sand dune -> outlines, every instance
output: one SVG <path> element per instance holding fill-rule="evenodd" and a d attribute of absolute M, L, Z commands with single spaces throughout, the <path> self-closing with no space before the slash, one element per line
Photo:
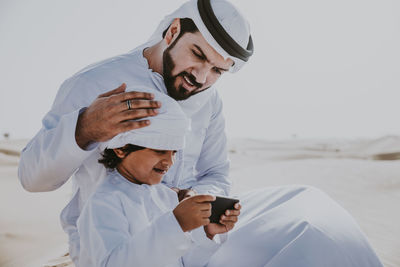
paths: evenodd
<path fill-rule="evenodd" d="M 233 194 L 254 188 L 288 184 L 305 184 L 315 186 L 323 190 L 336 200 L 354 216 L 367 235 L 386 267 L 396 267 L 400 265 L 400 214 L 397 207 L 400 202 L 400 161 L 396 161 L 400 152 L 400 136 L 387 136 L 374 140 L 293 140 L 277 142 L 258 140 L 240 139 L 230 140 L 229 145 L 231 161 L 231 176 L 234 182 Z M 58 216 L 61 210 L 68 200 L 70 192 L 70 184 L 68 183 L 55 192 L 41 193 L 29 193 L 24 191 L 18 182 L 17 175 L 18 154 L 26 144 L 26 140 L 0 141 L 0 205 L 2 213 L 0 221 L 0 266 L 4 267 L 47 266 L 69 266 L 66 258 L 53 259 L 62 255 L 67 251 L 66 238 L 59 225 Z M 45 261 L 54 259 L 45 266 Z"/>
<path fill-rule="evenodd" d="M 230 143 L 230 152 L 233 153 L 239 152 L 248 155 L 258 155 L 265 159 L 272 160 L 310 159 L 317 158 L 364 159 L 381 160 L 397 160 L 400 153 L 400 137 L 394 136 L 388 136 L 373 140 L 293 140 L 278 142 L 246 139 L 240 140 L 232 140 Z"/>

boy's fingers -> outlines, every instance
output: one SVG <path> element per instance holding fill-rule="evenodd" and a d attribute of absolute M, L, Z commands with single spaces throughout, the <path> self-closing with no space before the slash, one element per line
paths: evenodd
<path fill-rule="evenodd" d="M 224 225 L 225 225 L 225 226 L 228 231 L 232 229 L 233 229 L 235 224 L 231 222 L 221 222 L 223 221 L 219 222 Z"/>
<path fill-rule="evenodd" d="M 209 218 L 211 215 L 211 210 L 202 210 L 201 212 L 201 216 L 204 218 Z"/>
<path fill-rule="evenodd" d="M 209 202 L 215 201 L 215 196 L 209 195 L 196 195 L 192 197 L 193 200 L 198 203 Z"/>
<path fill-rule="evenodd" d="M 207 203 L 201 202 L 203 203 L 197 203 L 198 208 L 202 211 L 210 211 L 211 213 L 211 204 L 206 202 Z"/>
<path fill-rule="evenodd" d="M 236 216 L 228 216 L 222 215 L 220 221 L 225 222 L 231 222 L 236 223 L 238 221 L 238 217 Z"/>
<path fill-rule="evenodd" d="M 240 214 L 240 210 L 226 210 L 225 213 L 225 215 L 230 216 L 239 216 Z"/>
<path fill-rule="evenodd" d="M 209 218 L 204 218 L 202 221 L 202 225 L 206 225 L 210 224 L 210 222 Z"/>

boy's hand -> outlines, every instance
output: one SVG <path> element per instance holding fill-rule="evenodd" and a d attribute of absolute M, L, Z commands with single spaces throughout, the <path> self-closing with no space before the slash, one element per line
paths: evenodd
<path fill-rule="evenodd" d="M 211 223 L 207 225 L 204 226 L 204 231 L 205 231 L 208 238 L 212 240 L 216 233 L 217 234 L 225 233 L 233 229 L 235 224 L 237 221 L 240 214 L 241 205 L 237 202 L 234 206 L 235 210 L 227 210 L 223 216 L 222 214 L 218 224 L 216 223 Z"/>
<path fill-rule="evenodd" d="M 181 201 L 178 205 L 173 211 L 173 212 L 183 231 L 186 232 L 202 226 L 206 225 L 210 223 L 209 217 L 211 216 L 211 206 L 210 202 L 214 201 L 216 197 L 209 195 L 196 195 L 185 199 Z"/>

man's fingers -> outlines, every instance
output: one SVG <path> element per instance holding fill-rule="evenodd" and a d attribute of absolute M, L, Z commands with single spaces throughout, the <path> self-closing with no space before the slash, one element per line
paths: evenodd
<path fill-rule="evenodd" d="M 101 97 L 107 97 L 115 94 L 119 94 L 125 91 L 126 89 L 126 84 L 124 83 L 122 84 L 117 88 L 107 92 L 100 95 L 98 96 Z"/>
<path fill-rule="evenodd" d="M 178 194 L 180 190 L 179 188 L 175 187 L 173 187 L 169 188 Z"/>
<path fill-rule="evenodd" d="M 145 99 L 150 100 L 154 99 L 154 94 L 145 92 L 141 92 L 131 91 L 129 92 L 128 92 L 115 96 L 115 101 L 122 102 L 123 102 L 130 99 L 130 100 L 137 99 Z"/>
<path fill-rule="evenodd" d="M 178 194 L 178 197 L 179 201 L 190 197 L 196 194 L 195 193 L 193 190 L 189 189 L 181 189 Z"/>
<path fill-rule="evenodd" d="M 119 128 L 120 132 L 125 132 L 130 130 L 142 128 L 147 126 L 150 125 L 150 121 L 148 120 L 143 120 L 139 121 L 126 121 L 121 123 Z"/>
<path fill-rule="evenodd" d="M 159 101 L 147 100 L 141 100 L 133 99 L 135 100 L 130 100 L 130 102 L 131 110 L 138 109 L 157 109 L 161 106 Z M 119 111 L 123 111 L 128 110 L 128 106 L 126 101 L 122 102 L 117 102 L 118 110 Z"/>
<path fill-rule="evenodd" d="M 121 121 L 133 120 L 140 119 L 148 117 L 157 115 L 158 113 L 158 111 L 153 109 L 136 109 L 134 110 L 127 110 L 117 115 L 118 116 L 117 118 Z"/>
<path fill-rule="evenodd" d="M 196 193 L 193 189 L 181 189 L 179 192 L 179 199 L 182 199 L 180 200 L 191 197 L 197 194 Z"/>
<path fill-rule="evenodd" d="M 209 202 L 215 201 L 215 196 L 209 195 L 196 195 L 192 197 L 191 197 L 194 201 L 198 203 Z"/>

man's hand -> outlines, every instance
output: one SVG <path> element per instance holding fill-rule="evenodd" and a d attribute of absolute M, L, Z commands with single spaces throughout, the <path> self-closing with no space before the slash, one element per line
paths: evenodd
<path fill-rule="evenodd" d="M 185 199 L 196 195 L 196 192 L 194 190 L 190 189 L 180 189 L 178 192 L 178 198 L 179 202 L 180 202 Z"/>
<path fill-rule="evenodd" d="M 211 202 L 215 200 L 215 197 L 210 195 L 197 195 L 185 199 L 181 202 L 178 205 L 173 211 L 173 212 L 183 231 L 186 232 L 202 226 L 206 225 L 210 223 L 209 217 L 211 216 Z"/>
<path fill-rule="evenodd" d="M 221 216 L 219 223 L 211 223 L 209 224 L 204 226 L 204 230 L 206 234 L 209 239 L 213 239 L 216 233 L 217 234 L 225 233 L 233 229 L 235 224 L 237 221 L 240 214 L 241 205 L 237 202 L 234 206 L 235 210 L 229 210 L 225 211 L 225 214 Z"/>
<path fill-rule="evenodd" d="M 115 89 L 98 96 L 86 110 L 80 114 L 77 123 L 75 133 L 75 138 L 77 143 L 82 149 L 86 149 L 89 144 L 93 142 L 98 142 L 107 141 L 119 133 L 144 127 L 150 124 L 149 120 L 133 121 L 134 120 L 157 115 L 158 111 L 157 108 L 161 107 L 161 103 L 157 101 L 153 101 L 154 95 L 149 93 L 141 92 L 125 92 L 127 84 L 123 83 L 122 85 Z M 130 100 L 131 108 L 129 111 L 126 100 Z"/>
<path fill-rule="evenodd" d="M 186 198 L 192 197 L 193 196 L 197 194 L 194 190 L 190 189 L 180 189 L 176 187 L 172 187 L 171 189 L 177 193 L 179 202 L 180 202 Z"/>

